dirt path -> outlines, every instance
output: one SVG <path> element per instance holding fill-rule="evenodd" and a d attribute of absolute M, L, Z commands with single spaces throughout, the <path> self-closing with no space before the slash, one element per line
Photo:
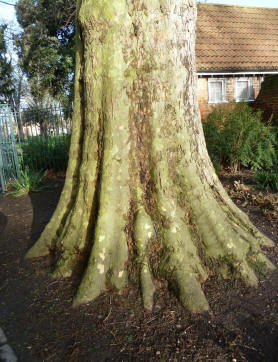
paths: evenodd
<path fill-rule="evenodd" d="M 153 314 L 147 314 L 143 310 L 136 290 L 131 288 L 122 295 L 112 293 L 102 296 L 94 303 L 75 309 L 71 309 L 71 302 L 74 295 L 76 284 L 74 280 L 55 280 L 50 277 L 51 265 L 48 259 L 38 260 L 32 263 L 24 261 L 24 254 L 35 241 L 52 214 L 58 201 L 61 186 L 58 181 L 56 186 L 39 193 L 18 198 L 0 197 L 0 324 L 19 360 L 24 362 L 49 361 L 142 361 L 150 360 L 163 361 L 277 361 L 278 349 L 278 271 L 267 278 L 261 277 L 260 287 L 256 290 L 244 288 L 240 288 L 240 283 L 214 278 L 206 283 L 205 288 L 211 307 L 211 313 L 204 316 L 190 314 L 171 296 L 163 290 L 158 293 Z M 263 208 L 251 202 L 245 204 L 245 199 L 236 193 L 235 200 L 242 204 L 255 224 L 278 244 L 278 229 L 277 220 L 264 212 Z M 266 250 L 271 259 L 278 264 L 278 248 Z"/>

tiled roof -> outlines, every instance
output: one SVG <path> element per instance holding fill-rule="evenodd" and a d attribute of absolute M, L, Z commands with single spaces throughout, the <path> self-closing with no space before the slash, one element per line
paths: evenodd
<path fill-rule="evenodd" d="M 256 70 L 260 71 L 269 70 L 278 70 L 278 9 L 224 5 L 198 3 L 198 10 L 196 52 L 197 71 L 227 71 Z"/>

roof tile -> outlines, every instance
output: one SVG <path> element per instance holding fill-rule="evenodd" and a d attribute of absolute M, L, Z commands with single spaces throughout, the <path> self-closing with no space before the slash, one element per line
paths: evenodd
<path fill-rule="evenodd" d="M 224 5 L 198 3 L 198 10 L 197 31 L 196 48 L 196 62 L 198 71 L 244 70 L 278 70 L 278 9 Z"/>

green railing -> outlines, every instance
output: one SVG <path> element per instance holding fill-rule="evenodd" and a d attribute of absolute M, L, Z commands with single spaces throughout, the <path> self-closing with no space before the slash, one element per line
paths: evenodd
<path fill-rule="evenodd" d="M 51 107 L 43 108 L 33 107 L 23 108 L 16 112 L 12 112 L 10 107 L 5 104 L 0 104 L 0 191 L 5 192 L 10 181 L 19 176 L 21 170 L 27 169 L 34 171 L 54 170 L 54 172 L 66 170 L 68 161 L 69 148 L 72 124 L 72 110 L 68 111 L 58 107 Z"/>
<path fill-rule="evenodd" d="M 14 178 L 18 177 L 19 173 L 19 163 L 17 151 L 17 146 L 16 142 L 15 131 L 17 128 L 16 122 L 9 106 L 5 104 L 0 104 L 0 189 L 3 193 L 7 190 L 8 184 Z"/>
<path fill-rule="evenodd" d="M 56 171 L 66 170 L 68 160 L 68 156 L 72 123 L 72 111 L 66 111 L 59 107 L 38 108 L 34 107 L 22 108 L 16 115 L 18 129 L 17 127 L 16 137 L 18 141 L 18 152 L 20 156 L 20 165 L 23 169 L 27 167 L 31 170 L 38 171 L 49 169 Z"/>

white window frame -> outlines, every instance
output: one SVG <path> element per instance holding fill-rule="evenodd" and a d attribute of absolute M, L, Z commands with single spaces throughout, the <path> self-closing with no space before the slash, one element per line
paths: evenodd
<path fill-rule="evenodd" d="M 208 81 L 208 103 L 211 104 L 227 103 L 226 92 L 226 79 L 224 78 L 209 78 Z M 217 82 L 218 82 L 222 84 L 222 100 L 218 101 L 212 101 L 211 98 L 211 91 L 210 84 Z"/>
<path fill-rule="evenodd" d="M 249 102 L 254 101 L 253 92 L 253 87 L 252 78 L 248 77 L 240 77 L 235 80 L 235 86 L 234 91 L 235 89 L 234 97 L 235 95 L 235 101 L 238 102 Z M 239 98 L 238 99 L 237 92 L 237 83 L 241 81 L 248 81 L 248 92 L 247 99 Z"/>

